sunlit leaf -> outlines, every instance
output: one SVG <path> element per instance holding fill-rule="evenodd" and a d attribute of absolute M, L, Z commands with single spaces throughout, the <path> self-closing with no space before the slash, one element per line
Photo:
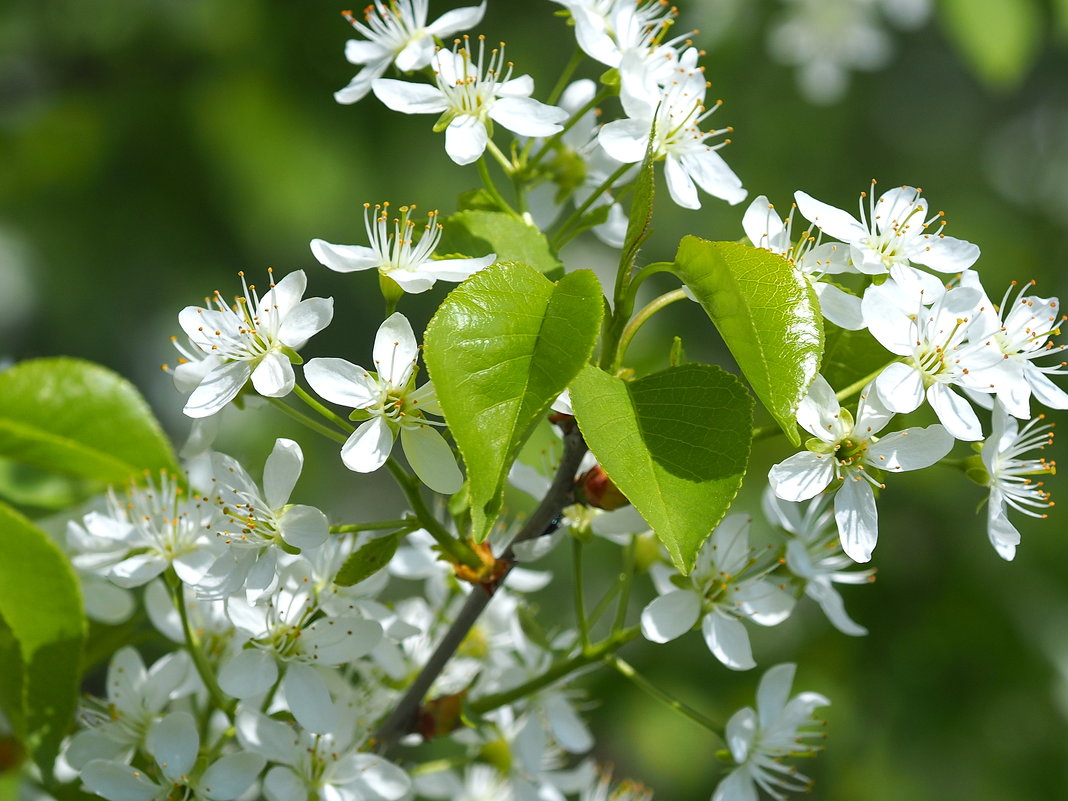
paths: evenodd
<path fill-rule="evenodd" d="M 676 567 L 685 574 L 692 570 L 699 548 L 728 509 L 740 487 L 747 465 L 751 439 L 752 399 L 737 378 L 714 366 L 686 364 L 627 382 L 588 365 L 571 384 L 571 398 L 578 422 L 587 443 L 610 478 L 641 514 L 668 551 Z"/>
<path fill-rule="evenodd" d="M 478 258 L 492 252 L 497 254 L 498 261 L 527 264 L 554 278 L 563 274 L 563 265 L 550 246 L 544 234 L 535 226 L 504 212 L 475 209 L 468 209 L 454 214 L 440 221 L 443 227 L 442 239 L 436 251 L 439 255 L 458 254 L 471 258 Z"/>
<path fill-rule="evenodd" d="M 170 444 L 147 404 L 132 384 L 104 367 L 72 358 L 48 358 L 23 362 L 0 373 L 0 396 L 5 400 L 0 406 L 0 455 L 38 468 L 85 477 L 104 483 L 120 483 L 145 470 L 177 470 L 177 464 Z"/>
<path fill-rule="evenodd" d="M 18 736 L 47 776 L 77 706 L 82 656 L 86 627 L 78 582 L 67 560 L 47 535 L 8 506 L 0 503 L 0 611 L 6 630 L 0 638 L 0 656 L 4 661 L 0 674 L 0 701 Z"/>
<path fill-rule="evenodd" d="M 450 293 L 426 329 L 424 358 L 449 427 L 466 464 L 471 498 L 472 531 L 476 539 L 485 538 L 499 511 L 504 482 L 512 461 L 542 415 L 589 359 L 600 328 L 602 296 L 598 279 L 591 271 L 572 272 L 554 284 L 529 265 L 500 262 L 470 278 Z"/>
<path fill-rule="evenodd" d="M 730 242 L 711 242 L 688 235 L 681 241 L 675 260 L 675 272 L 690 289 L 712 320 L 755 393 L 795 446 L 800 444 L 795 417 L 798 406 L 819 369 L 824 340 L 822 320 L 817 297 L 802 272 L 782 257 L 765 250 Z"/>

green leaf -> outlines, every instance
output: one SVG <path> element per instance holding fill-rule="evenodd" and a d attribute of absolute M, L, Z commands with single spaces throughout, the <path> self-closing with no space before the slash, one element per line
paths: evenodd
<path fill-rule="evenodd" d="M 67 560 L 49 536 L 5 504 L 0 504 L 0 612 L 6 627 L 5 636 L 0 637 L 0 653 L 4 658 L 4 669 L 0 671 L 0 700 L 20 739 L 26 746 L 46 777 L 50 777 L 52 763 L 77 707 L 82 655 L 86 626 L 78 582 Z M 18 667 L 8 671 L 12 649 L 18 659 Z"/>
<path fill-rule="evenodd" d="M 476 258 L 496 252 L 498 262 L 516 262 L 533 266 L 540 272 L 557 277 L 563 274 L 563 266 L 544 235 L 537 227 L 507 213 L 475 209 L 470 209 L 458 212 L 440 221 L 443 228 L 441 241 L 435 252 L 439 254 L 460 254 L 467 257 Z"/>
<path fill-rule="evenodd" d="M 676 567 L 683 573 L 691 572 L 700 547 L 726 512 L 739 489 L 747 466 L 751 439 L 752 399 L 737 378 L 717 367 L 695 364 L 676 366 L 629 383 L 588 365 L 571 384 L 571 399 L 582 435 L 609 477 L 637 509 L 667 549 Z"/>
<path fill-rule="evenodd" d="M 1033 63 L 1042 44 L 1045 24 L 1042 10 L 1034 0 L 941 0 L 940 7 L 943 24 L 949 37 L 954 43 L 964 60 L 983 83 L 994 89 L 1007 89 L 1018 85 Z"/>
<path fill-rule="evenodd" d="M 634 184 L 634 194 L 630 206 L 628 224 L 619 268 L 627 277 L 635 263 L 639 249 L 649 235 L 653 212 L 655 179 L 654 160 L 654 144 L 656 132 L 654 128 L 650 133 L 645 155 Z"/>
<path fill-rule="evenodd" d="M 570 273 L 555 284 L 525 264 L 498 263 L 472 276 L 449 294 L 426 329 L 424 359 L 451 432 L 466 464 L 471 500 L 472 536 L 481 541 L 488 533 L 500 509 L 504 482 L 513 459 L 542 415 L 590 358 L 600 326 L 602 307 L 601 284 L 592 272 L 585 270 Z"/>
<path fill-rule="evenodd" d="M 397 549 L 401 536 L 401 532 L 397 532 L 379 537 L 368 542 L 350 555 L 345 561 L 335 576 L 334 583 L 340 586 L 351 586 L 359 583 L 373 575 L 386 566 L 393 557 Z"/>
<path fill-rule="evenodd" d="M 40 468 L 92 479 L 104 483 L 120 483 L 145 470 L 178 470 L 173 450 L 147 404 L 132 384 L 104 367 L 76 359 L 59 357 L 26 361 L 0 373 L 0 396 L 5 400 L 0 407 L 0 455 Z"/>
<path fill-rule="evenodd" d="M 820 372 L 836 391 L 844 389 L 870 375 L 896 358 L 865 330 L 857 331 L 844 330 L 830 323 L 825 323 L 826 331 L 826 344 Z"/>
<path fill-rule="evenodd" d="M 690 289 L 712 320 L 755 393 L 795 446 L 801 445 L 795 418 L 798 406 L 819 369 L 824 343 L 822 320 L 817 297 L 802 272 L 782 257 L 765 250 L 730 242 L 711 242 L 688 235 L 681 242 L 675 259 L 675 272 Z"/>

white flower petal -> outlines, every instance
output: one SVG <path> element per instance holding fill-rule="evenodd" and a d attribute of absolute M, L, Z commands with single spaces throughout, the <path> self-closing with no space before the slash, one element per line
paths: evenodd
<path fill-rule="evenodd" d="M 279 509 L 287 503 L 303 467 L 303 453 L 299 444 L 291 439 L 277 438 L 273 448 L 265 463 L 263 480 L 264 492 L 264 499 L 270 509 Z"/>
<path fill-rule="evenodd" d="M 266 397 L 284 397 L 292 391 L 295 381 L 292 365 L 288 357 L 278 352 L 273 351 L 266 354 L 251 374 L 252 383 L 257 392 Z"/>
<path fill-rule="evenodd" d="M 172 781 L 182 781 L 191 771 L 195 763 L 199 747 L 199 737 L 194 719 L 191 715 L 185 712 L 172 712 L 152 726 L 146 738 L 146 747 L 160 766 L 165 776 Z"/>
<path fill-rule="evenodd" d="M 783 500 L 798 502 L 813 498 L 825 489 L 834 478 L 834 456 L 802 451 L 771 467 L 768 475 L 769 481 L 777 497 Z"/>
<path fill-rule="evenodd" d="M 923 377 L 919 370 L 904 363 L 896 362 L 887 366 L 877 378 L 875 382 L 875 388 L 880 398 L 887 408 L 896 413 L 907 413 L 915 410 L 922 404 L 924 396 Z"/>
<path fill-rule="evenodd" d="M 316 664 L 331 666 L 351 662 L 371 652 L 382 638 L 383 634 L 381 625 L 375 621 L 350 615 L 338 617 L 328 617 L 319 619 L 306 628 L 302 637 L 302 646 L 304 653 L 313 659 Z"/>
<path fill-rule="evenodd" d="M 982 426 L 974 410 L 967 400 L 958 395 L 946 384 L 934 384 L 927 391 L 927 399 L 944 427 L 954 438 L 964 441 L 978 441 L 983 439 Z"/>
<path fill-rule="evenodd" d="M 381 102 L 392 110 L 407 114 L 440 113 L 449 108 L 444 95 L 436 86 L 384 78 L 378 78 L 372 82 L 372 91 Z"/>
<path fill-rule="evenodd" d="M 82 769 L 80 778 L 91 791 L 111 801 L 151 801 L 161 792 L 161 788 L 147 778 L 142 772 L 125 765 L 103 760 L 93 760 Z"/>
<path fill-rule="evenodd" d="M 313 254 L 320 263 L 335 271 L 344 273 L 371 269 L 380 267 L 381 260 L 377 251 L 369 247 L 356 245 L 335 245 L 318 238 L 311 241 L 310 246 Z"/>
<path fill-rule="evenodd" d="M 406 380 L 418 356 L 418 347 L 415 335 L 410 323 L 402 313 L 395 312 L 382 323 L 377 331 L 373 349 L 373 359 L 380 378 L 389 382 L 395 386 L 401 386 Z"/>
<path fill-rule="evenodd" d="M 641 628 L 643 636 L 650 641 L 661 643 L 673 640 L 692 629 L 701 614 L 700 598 L 692 591 L 679 589 L 656 598 L 648 604 L 641 613 Z"/>
<path fill-rule="evenodd" d="M 278 667 L 273 655 L 257 648 L 248 648 L 240 651 L 221 665 L 218 675 L 218 683 L 221 689 L 232 697 L 240 699 L 251 698 L 266 692 L 273 686 L 278 677 Z"/>
<path fill-rule="evenodd" d="M 354 758 L 360 776 L 358 783 L 367 789 L 372 797 L 386 801 L 398 801 L 407 796 L 411 788 L 411 780 L 406 772 L 391 762 L 370 754 L 358 753 Z"/>
<path fill-rule="evenodd" d="M 405 456 L 416 474 L 423 483 L 436 492 L 449 495 L 458 491 L 463 483 L 463 478 L 451 449 L 440 433 L 432 427 L 422 425 L 402 428 L 400 437 Z"/>
<path fill-rule="evenodd" d="M 802 216 L 814 224 L 823 232 L 844 242 L 849 243 L 865 239 L 869 234 L 869 230 L 850 214 L 820 201 L 802 191 L 797 191 L 794 195 L 798 210 Z"/>
<path fill-rule="evenodd" d="M 268 771 L 263 782 L 263 789 L 265 797 L 270 801 L 297 801 L 308 798 L 309 788 L 305 783 L 294 771 L 287 767 L 275 766 Z"/>
<path fill-rule="evenodd" d="M 757 666 L 752 657 L 750 642 L 746 628 L 739 620 L 727 616 L 717 611 L 707 614 L 702 622 L 702 630 L 706 643 L 713 655 L 729 668 L 735 670 L 747 670 Z"/>
<path fill-rule="evenodd" d="M 360 425 L 343 446 L 341 452 L 342 462 L 351 470 L 362 473 L 374 472 L 386 462 L 392 449 L 394 438 L 393 430 L 383 417 L 377 416 Z"/>
<path fill-rule="evenodd" d="M 333 318 L 333 298 L 317 298 L 304 299 L 299 303 L 284 317 L 278 330 L 277 337 L 282 344 L 295 350 L 302 348 L 310 338 L 327 327 Z"/>
<path fill-rule="evenodd" d="M 214 762 L 205 772 L 199 782 L 199 792 L 212 801 L 232 801 L 242 795 L 253 783 L 266 764 L 265 757 L 256 753 L 245 752 L 227 755 Z"/>
<path fill-rule="evenodd" d="M 303 550 L 316 548 L 325 542 L 329 534 L 329 523 L 324 513 L 316 508 L 304 505 L 293 505 L 286 510 L 279 520 L 279 532 L 285 542 Z"/>
<path fill-rule="evenodd" d="M 542 103 L 529 97 L 501 97 L 490 106 L 489 117 L 505 128 L 522 136 L 539 137 L 550 136 L 562 130 L 562 123 L 568 119 L 568 113 L 562 109 Z"/>
<path fill-rule="evenodd" d="M 563 695 L 559 693 L 551 693 L 545 703 L 544 707 L 550 731 L 558 743 L 568 752 L 574 754 L 582 754 L 590 750 L 594 744 L 594 739 L 586 725 Z"/>
<path fill-rule="evenodd" d="M 282 685 L 286 700 L 297 722 L 309 731 L 321 734 L 331 732 L 337 724 L 337 715 L 335 707 L 322 677 L 313 667 L 297 663 L 289 663 Z"/>
<path fill-rule="evenodd" d="M 450 158 L 458 165 L 465 165 L 475 162 L 484 154 L 488 141 L 488 133 L 484 123 L 477 117 L 469 115 L 461 115 L 451 121 L 445 131 L 446 138 L 445 149 Z"/>
<path fill-rule="evenodd" d="M 212 415 L 221 410 L 236 397 L 249 378 L 252 369 L 247 361 L 235 361 L 223 365 L 209 372 L 190 395 L 183 409 L 184 414 L 192 418 L 200 418 Z"/>
<path fill-rule="evenodd" d="M 359 366 L 340 358 L 315 358 L 306 363 L 304 370 L 305 377 L 316 393 L 326 400 L 355 409 L 366 407 L 374 403 L 378 396 L 378 382 L 365 370 Z"/>
<path fill-rule="evenodd" d="M 864 563 L 870 561 L 872 552 L 877 543 L 878 533 L 878 521 L 876 504 L 872 488 L 866 481 L 858 477 L 847 476 L 834 499 L 834 510 L 842 547 L 846 554 L 857 563 Z"/>
<path fill-rule="evenodd" d="M 953 439 L 941 425 L 933 425 L 926 428 L 911 428 L 889 434 L 870 446 L 865 461 L 869 464 L 882 469 L 895 472 L 915 470 L 929 467 L 948 454 L 953 446 Z"/>
<path fill-rule="evenodd" d="M 792 663 L 783 663 L 768 669 L 764 674 L 759 682 L 756 699 L 756 703 L 760 728 L 766 730 L 774 724 L 781 715 L 787 704 L 795 675 L 796 665 Z"/>
<path fill-rule="evenodd" d="M 665 158 L 664 177 L 672 200 L 682 208 L 693 209 L 699 209 L 701 206 L 696 187 L 690 175 L 675 156 L 669 155 Z"/>

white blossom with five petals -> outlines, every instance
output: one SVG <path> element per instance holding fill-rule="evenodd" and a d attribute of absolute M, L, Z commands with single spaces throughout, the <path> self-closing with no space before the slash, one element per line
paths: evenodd
<path fill-rule="evenodd" d="M 248 285 L 242 273 L 243 293 L 231 307 L 217 290 L 214 299 L 215 308 L 188 306 L 179 313 L 179 322 L 193 346 L 205 354 L 203 359 L 182 361 L 175 370 L 175 382 L 181 387 L 195 383 L 183 411 L 188 417 L 199 418 L 214 415 L 234 399 L 250 379 L 256 391 L 265 397 L 283 397 L 292 391 L 295 380 L 291 362 L 299 359 L 295 353 L 315 334 L 324 329 L 333 317 L 333 298 L 303 298 L 307 278 L 302 270 L 287 275 L 275 285 L 272 271 L 269 291 L 260 297 L 254 285 Z M 192 380 L 186 380 L 186 371 L 192 372 Z"/>
<path fill-rule="evenodd" d="M 446 495 L 458 491 L 463 480 L 450 447 L 425 417 L 426 413 L 441 415 L 432 386 L 428 381 L 417 389 L 414 385 L 417 368 L 418 348 L 414 333 L 406 317 L 398 312 L 386 319 L 379 328 L 374 344 L 373 357 L 377 373 L 373 374 L 361 367 L 339 358 L 319 358 L 310 360 L 305 367 L 305 376 L 315 391 L 325 399 L 361 411 L 370 417 L 353 432 L 341 449 L 341 457 L 346 466 L 357 473 L 373 472 L 386 463 L 398 431 L 406 457 L 416 474 L 428 487 Z"/>
<path fill-rule="evenodd" d="M 485 39 L 480 36 L 477 55 L 471 52 L 467 36 L 451 50 L 439 49 L 432 60 L 435 85 L 380 78 L 371 84 L 375 95 L 390 109 L 407 114 L 435 113 L 441 115 L 435 126 L 436 131 L 445 130 L 447 155 L 457 164 L 464 165 L 477 161 L 484 153 L 489 141 L 493 121 L 521 136 L 540 137 L 558 133 L 568 116 L 566 111 L 532 99 L 533 81 L 528 74 L 512 78 L 513 63 L 505 61 L 503 43 L 486 54 Z"/>
<path fill-rule="evenodd" d="M 770 468 L 769 479 L 773 490 L 780 499 L 796 502 L 809 500 L 830 487 L 838 489 L 834 499 L 834 512 L 843 550 L 855 562 L 869 562 L 878 537 L 878 517 L 873 487 L 884 487 L 871 471 L 900 472 L 928 467 L 946 455 L 953 447 L 953 439 L 941 425 L 897 431 L 880 438 L 875 436 L 894 417 L 868 384 L 861 392 L 856 419 L 840 406 L 833 390 L 824 378 L 818 375 L 798 408 L 797 422 L 814 436 L 807 444 L 807 449 Z"/>
<path fill-rule="evenodd" d="M 367 95 L 374 80 L 382 76 L 392 62 L 403 72 L 410 72 L 427 66 L 433 58 L 435 38 L 442 38 L 477 25 L 483 18 L 486 8 L 485 0 L 480 5 L 450 10 L 428 25 L 428 0 L 374 0 L 364 11 L 364 22 L 359 21 L 351 12 L 345 11 L 343 15 L 364 40 L 351 39 L 346 42 L 345 57 L 349 62 L 363 67 L 346 87 L 334 93 L 335 101 L 345 104 L 355 103 Z"/>

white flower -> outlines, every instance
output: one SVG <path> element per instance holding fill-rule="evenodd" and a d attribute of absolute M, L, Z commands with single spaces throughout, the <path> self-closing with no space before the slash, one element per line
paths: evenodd
<path fill-rule="evenodd" d="M 365 22 L 361 22 L 348 11 L 341 12 L 356 31 L 365 37 L 365 41 L 352 39 L 346 42 L 345 55 L 349 62 L 363 67 L 348 85 L 334 94 L 336 102 L 347 104 L 357 102 L 367 95 L 374 80 L 382 76 L 392 62 L 403 72 L 418 70 L 430 64 L 433 56 L 435 38 L 442 38 L 478 24 L 482 20 L 486 7 L 485 0 L 480 5 L 450 10 L 427 26 L 428 0 L 374 0 L 363 11 Z"/>
<path fill-rule="evenodd" d="M 1015 300 L 1009 299 L 1017 282 L 1012 282 L 998 309 L 986 297 L 975 271 L 966 271 L 961 278 L 961 284 L 983 292 L 984 298 L 977 313 L 978 320 L 973 328 L 981 335 L 975 338 L 1002 356 L 995 369 L 1005 377 L 998 383 L 997 398 L 1011 414 L 1020 419 L 1029 419 L 1031 396 L 1047 407 L 1058 409 L 1068 408 L 1068 394 L 1046 376 L 1064 374 L 1065 362 L 1042 366 L 1035 363 L 1036 359 L 1062 352 L 1066 346 L 1054 344 L 1051 338 L 1060 334 L 1060 324 L 1065 318 L 1060 313 L 1059 300 L 1055 297 L 1045 298 L 1022 294 L 1035 283 L 1029 282 L 1017 292 Z M 973 395 L 979 403 L 983 400 Z"/>
<path fill-rule="evenodd" d="M 274 285 L 272 271 L 270 290 L 261 298 L 253 285 L 248 285 L 242 272 L 243 296 L 238 297 L 234 306 L 229 306 L 218 291 L 214 294 L 215 309 L 190 306 L 180 311 L 179 322 L 193 346 L 208 355 L 202 360 L 190 361 L 176 368 L 176 381 L 189 384 L 179 372 L 193 372 L 196 382 L 183 411 L 189 417 L 198 418 L 215 414 L 236 397 L 251 377 L 256 392 L 267 397 L 282 397 L 291 392 L 294 385 L 294 375 L 291 362 L 299 359 L 295 352 L 332 321 L 333 299 L 321 298 L 302 299 L 306 286 L 306 274 L 298 269 Z"/>
<path fill-rule="evenodd" d="M 289 497 L 303 468 L 303 455 L 299 443 L 279 437 L 266 461 L 262 492 L 238 461 L 225 454 L 215 453 L 212 457 L 215 498 L 220 510 L 214 534 L 229 547 L 213 565 L 197 589 L 204 597 L 224 597 L 245 586 L 250 590 L 267 590 L 275 580 L 277 547 L 283 543 L 303 550 L 316 548 L 327 541 L 329 526 L 326 516 L 313 506 L 289 504 Z"/>
<path fill-rule="evenodd" d="M 660 596 L 646 606 L 641 615 L 642 634 L 649 640 L 662 643 L 672 640 L 689 631 L 700 619 L 705 640 L 711 652 L 726 666 L 737 671 L 755 667 L 747 632 L 740 617 L 765 626 L 777 625 L 788 617 L 795 603 L 795 598 L 764 578 L 767 570 L 751 572 L 752 562 L 748 539 L 749 517 L 745 515 L 729 515 L 715 530 L 699 552 L 694 569 L 688 578 L 679 580 L 662 565 L 654 565 L 651 573 Z"/>
<path fill-rule="evenodd" d="M 795 244 L 792 237 L 794 206 L 784 222 L 775 212 L 775 207 L 762 195 L 753 200 L 743 216 L 742 225 L 746 235 L 755 246 L 783 256 L 802 271 L 817 294 L 823 316 L 836 325 L 848 330 L 859 330 L 864 328 L 860 299 L 832 284 L 820 280 L 824 275 L 855 271 L 848 262 L 849 249 L 836 243 L 821 243 L 819 237 L 811 235 L 811 226 Z"/>
<path fill-rule="evenodd" d="M 197 768 L 200 739 L 193 716 L 185 712 L 172 712 L 152 727 L 147 738 L 146 747 L 154 762 L 146 772 L 115 761 L 100 759 L 90 761 L 81 772 L 81 779 L 90 790 L 112 801 L 166 801 L 177 798 L 203 798 L 212 801 L 232 801 L 245 793 L 265 766 L 265 757 L 249 752 L 232 753 L 216 760 L 201 773 Z"/>
<path fill-rule="evenodd" d="M 418 347 L 410 323 L 401 313 L 393 313 L 379 328 L 374 344 L 373 357 L 377 373 L 373 374 L 343 359 L 333 358 L 312 359 L 305 367 L 305 376 L 317 393 L 325 399 L 366 413 L 370 418 L 360 425 L 341 448 L 342 460 L 348 468 L 357 472 L 373 472 L 386 463 L 398 430 L 405 454 L 417 476 L 429 487 L 444 494 L 454 493 L 460 488 L 463 479 L 448 445 L 423 414 L 440 414 L 431 383 L 414 388 Z"/>
<path fill-rule="evenodd" d="M 382 638 L 381 626 L 354 613 L 335 616 L 324 615 L 311 584 L 311 566 L 302 558 L 288 567 L 280 588 L 265 602 L 253 605 L 236 595 L 227 600 L 226 610 L 231 621 L 255 647 L 243 648 L 225 660 L 220 667 L 218 678 L 220 689 L 237 699 L 252 698 L 269 690 L 279 678 L 278 659 L 287 664 L 281 686 L 290 710 L 305 729 L 320 733 L 332 731 L 337 724 L 337 711 L 320 669 L 350 663 L 373 650 Z"/>
<path fill-rule="evenodd" d="M 872 473 L 872 468 L 882 471 L 898 472 L 928 467 L 946 455 L 953 446 L 953 440 L 941 425 L 897 431 L 881 438 L 874 436 L 885 427 L 893 415 L 880 401 L 869 384 L 861 392 L 856 421 L 849 412 L 841 408 L 833 390 L 823 377 L 818 375 L 799 406 L 797 417 L 799 424 L 815 436 L 806 445 L 807 449 L 770 468 L 769 480 L 776 495 L 783 500 L 798 502 L 811 499 L 833 484 L 837 487 L 833 508 L 843 550 L 855 562 L 869 562 L 878 537 L 877 510 L 872 486 L 884 486 Z"/>
<path fill-rule="evenodd" d="M 491 122 L 496 122 L 516 134 L 533 137 L 548 136 L 559 132 L 568 116 L 564 110 L 541 103 L 529 97 L 533 90 L 533 80 L 527 75 L 512 78 L 512 64 L 504 60 L 504 46 L 492 49 L 486 59 L 484 36 L 480 36 L 477 58 L 469 51 L 469 40 L 465 35 L 462 48 L 457 42 L 452 51 L 439 49 L 431 62 L 436 82 L 434 86 L 381 78 L 374 81 L 372 87 L 375 94 L 387 107 L 405 114 L 435 113 L 441 115 L 435 126 L 436 131 L 444 130 L 446 135 L 446 152 L 455 163 L 462 165 L 473 163 L 483 155 L 491 134 Z"/>
<path fill-rule="evenodd" d="M 852 636 L 867 635 L 867 629 L 853 621 L 846 611 L 841 596 L 834 587 L 835 583 L 855 584 L 868 583 L 874 580 L 874 569 L 858 570 L 845 570 L 856 565 L 841 549 L 840 540 L 834 525 L 833 511 L 827 501 L 827 496 L 820 496 L 810 501 L 802 513 L 800 505 L 779 499 L 769 487 L 762 496 L 763 509 L 768 521 L 794 535 L 786 544 L 786 567 L 804 582 L 804 594 L 818 603 L 830 622 L 842 633 Z"/>
<path fill-rule="evenodd" d="M 405 292 L 420 293 L 430 289 L 437 280 L 456 282 L 464 280 L 475 272 L 492 264 L 497 256 L 493 253 L 480 258 L 432 259 L 433 254 L 442 236 L 442 227 L 437 221 L 437 210 L 429 212 L 424 231 L 417 244 L 414 233 L 416 225 L 410 218 L 415 206 L 403 206 L 399 208 L 400 218 L 393 217 L 393 234 L 389 230 L 390 203 L 376 204 L 372 215 L 370 204 L 365 203 L 365 227 L 371 247 L 355 245 L 334 245 L 317 238 L 311 241 L 311 250 L 320 263 L 337 272 L 348 272 L 375 269 L 398 284 Z"/>
<path fill-rule="evenodd" d="M 870 275 L 887 274 L 912 293 L 923 290 L 934 300 L 943 288 L 940 279 L 914 268 L 915 263 L 943 273 L 956 273 L 968 269 L 979 257 L 979 248 L 972 243 L 944 235 L 940 229 L 946 224 L 942 211 L 928 218 L 928 206 L 926 200 L 920 197 L 920 190 L 907 186 L 891 189 L 874 200 L 875 181 L 871 191 L 860 195 L 860 220 L 845 212 L 820 201 L 801 191 L 795 192 L 795 201 L 801 214 L 825 233 L 849 245 L 853 266 L 862 273 Z M 928 230 L 937 221 L 939 228 L 931 234 Z M 870 207 L 865 211 L 865 199 Z"/>
<path fill-rule="evenodd" d="M 1042 458 L 1019 458 L 1029 450 L 1042 449 L 1053 441 L 1052 425 L 1042 423 L 1043 415 L 1031 420 L 1022 429 L 999 402 L 994 409 L 992 434 L 982 445 L 981 456 L 986 472 L 986 482 L 990 489 L 988 504 L 988 536 L 997 553 L 1004 559 L 1012 560 L 1021 535 L 1007 517 L 1008 506 L 1031 517 L 1044 518 L 1048 515 L 1042 510 L 1053 506 L 1049 493 L 1043 489 L 1043 481 L 1034 482 L 1029 476 L 1055 473 L 1055 463 Z"/>
<path fill-rule="evenodd" d="M 369 753 L 358 752 L 369 734 L 368 723 L 374 720 L 373 697 L 359 702 L 347 697 L 339 707 L 339 722 L 323 735 L 295 730 L 292 726 L 247 708 L 239 709 L 235 726 L 239 742 L 248 751 L 261 754 L 274 764 L 263 779 L 263 794 L 268 801 L 293 801 L 297 799 L 319 798 L 334 801 L 399 801 L 408 795 L 412 783 L 405 772 L 391 762 Z"/>
<path fill-rule="evenodd" d="M 671 80 L 658 95 L 647 100 L 629 94 L 621 96 L 628 118 L 607 123 L 601 129 L 598 139 L 608 155 L 622 163 L 640 162 L 644 158 L 652 132 L 653 159 L 665 161 L 665 177 L 672 200 L 684 208 L 697 209 L 701 206 L 697 193 L 697 186 L 714 196 L 735 204 L 744 199 L 747 193 L 736 175 L 716 151 L 730 141 L 726 140 L 716 145 L 706 145 L 705 140 L 731 129 L 700 131 L 700 124 L 720 106 L 719 101 L 707 110 L 703 104 L 707 85 L 702 70 L 680 66 Z"/>
<path fill-rule="evenodd" d="M 814 738 L 823 739 L 824 733 L 805 729 L 816 724 L 813 715 L 815 708 L 829 705 L 830 701 L 818 692 L 803 692 L 789 699 L 796 667 L 793 663 L 778 665 L 767 670 L 758 685 L 756 709 L 745 707 L 734 714 L 727 723 L 726 738 L 731 754 L 737 767 L 718 785 L 711 801 L 756 801 L 758 786 L 778 801 L 785 799 L 783 792 L 803 792 L 810 789 L 810 780 L 794 768 L 783 764 L 785 757 L 814 757 L 822 747 L 804 741 Z"/>
<path fill-rule="evenodd" d="M 64 754 L 67 763 L 79 770 L 94 758 L 125 760 L 143 745 L 150 728 L 170 701 L 192 691 L 193 687 L 188 681 L 194 669 L 186 651 L 178 651 L 167 654 L 146 670 L 140 654 L 133 647 L 125 646 L 111 656 L 106 681 L 107 700 L 85 696 L 79 717 L 90 727 L 77 732 L 71 740 Z"/>
<path fill-rule="evenodd" d="M 174 476 L 161 472 L 158 486 L 151 482 L 142 487 L 131 483 L 122 499 L 110 488 L 108 494 L 108 514 L 93 511 L 84 516 L 81 523 L 69 522 L 67 529 L 68 544 L 79 554 L 72 558 L 78 568 L 104 575 L 116 585 L 126 588 L 141 586 L 172 567 L 183 582 L 196 585 L 217 555 L 209 533 L 213 529 L 214 508 L 208 500 L 185 490 Z"/>
<path fill-rule="evenodd" d="M 939 420 L 954 438 L 966 441 L 982 440 L 982 429 L 979 419 L 969 403 L 951 388 L 955 386 L 970 390 L 970 394 L 995 392 L 1004 381 L 1004 374 L 993 371 L 1004 359 L 1003 354 L 979 342 L 969 342 L 970 333 L 976 330 L 983 301 L 982 294 L 974 288 L 956 287 L 944 293 L 929 307 L 925 305 L 927 298 L 922 290 L 917 299 L 892 282 L 868 288 L 861 305 L 865 323 L 872 335 L 889 351 L 905 358 L 888 366 L 876 379 L 875 386 L 883 402 L 892 412 L 907 413 L 918 408 L 926 398 Z"/>

